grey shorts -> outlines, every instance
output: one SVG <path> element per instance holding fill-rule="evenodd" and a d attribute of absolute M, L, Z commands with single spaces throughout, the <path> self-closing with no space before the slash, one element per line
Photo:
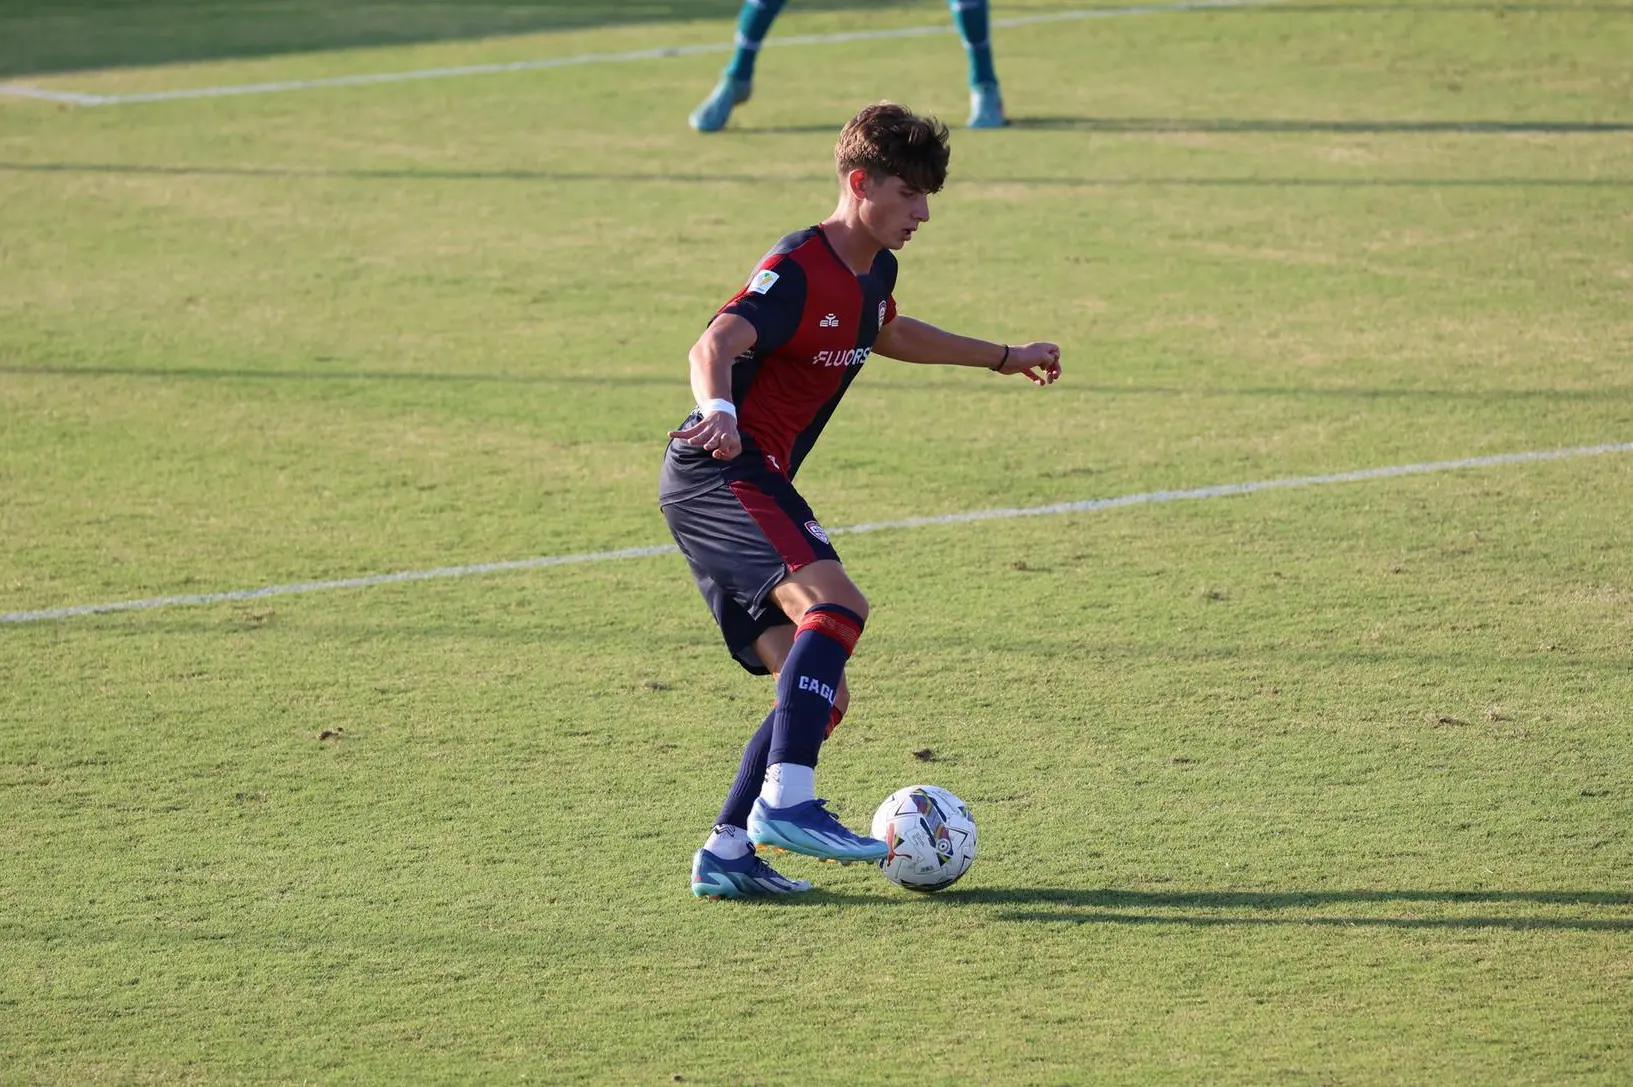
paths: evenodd
<path fill-rule="evenodd" d="M 663 514 L 732 655 L 751 674 L 769 674 L 753 644 L 768 629 L 791 622 L 767 595 L 788 574 L 815 561 L 840 559 L 807 503 L 787 479 L 767 468 L 763 472 L 739 473 L 715 489 L 662 504 Z"/>

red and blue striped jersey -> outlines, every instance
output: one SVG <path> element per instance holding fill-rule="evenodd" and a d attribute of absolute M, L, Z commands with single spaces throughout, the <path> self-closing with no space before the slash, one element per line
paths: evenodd
<path fill-rule="evenodd" d="M 894 253 L 881 249 L 868 272 L 858 275 L 839 257 L 818 225 L 785 236 L 758 264 L 746 284 L 715 314 L 734 314 L 748 321 L 757 330 L 756 344 L 733 363 L 731 398 L 736 405 L 743 452 L 731 462 L 715 460 L 707 451 L 675 440 L 670 443 L 660 484 L 660 498 L 672 499 L 703 491 L 730 477 L 730 465 L 749 457 L 792 479 L 872 349 L 880 329 L 897 315 L 893 294 L 898 268 Z M 696 411 L 683 426 L 697 421 Z"/>

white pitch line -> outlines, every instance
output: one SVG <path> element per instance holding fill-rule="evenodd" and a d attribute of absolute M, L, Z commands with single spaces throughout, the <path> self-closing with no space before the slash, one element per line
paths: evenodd
<path fill-rule="evenodd" d="M 1184 490 L 1157 491 L 1031 507 L 989 509 L 862 524 L 829 530 L 831 534 L 853 534 L 1026 517 L 1082 513 L 1132 506 L 1253 494 L 1260 492 L 1499 466 L 1633 452 L 1633 441 L 1553 450 L 1520 452 L 1451 460 L 1369 468 L 1322 475 L 1289 477 Z M 65 619 L 83 615 L 158 609 L 173 606 L 209 604 L 321 591 L 363 588 L 394 583 L 455 578 L 509 571 L 667 555 L 679 551 L 674 545 L 653 545 L 595 552 L 561 555 L 262 587 L 257 589 L 163 597 L 0 614 L 0 623 L 13 624 Z"/>
<path fill-rule="evenodd" d="M 0 83 L 0 95 L 38 99 L 63 103 L 83 105 L 99 105 L 108 104 L 108 96 L 66 91 L 54 91 L 18 84 Z"/>
<path fill-rule="evenodd" d="M 81 105 L 95 106 L 278 93 L 321 88 L 378 84 L 551 69 L 603 63 L 622 63 L 732 51 L 736 47 L 730 40 L 715 43 L 662 47 L 615 53 L 597 53 L 521 61 L 246 84 L 223 85 L 179 90 L 106 95 L 47 90 L 20 84 L 0 83 L 0 95 L 28 97 Z M 1261 6 L 1278 0 L 1191 0 L 1187 2 L 1079 10 L 991 21 L 994 30 L 1089 19 Z M 948 34 L 957 31 L 950 23 L 912 27 L 771 38 L 764 43 L 766 47 L 821 45 Z"/>

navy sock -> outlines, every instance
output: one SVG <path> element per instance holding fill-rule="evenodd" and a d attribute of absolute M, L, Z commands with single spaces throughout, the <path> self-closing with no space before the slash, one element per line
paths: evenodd
<path fill-rule="evenodd" d="M 768 762 L 767 758 L 773 735 L 773 710 L 765 719 L 745 746 L 738 772 L 716 821 L 716 825 L 726 825 L 745 828 L 753 803 L 761 791 Z"/>
<path fill-rule="evenodd" d="M 758 51 L 771 26 L 784 4 L 784 0 L 745 0 L 740 11 L 736 39 L 736 50 L 726 72 L 729 77 L 742 81 L 752 80 Z"/>
<path fill-rule="evenodd" d="M 997 80 L 992 58 L 987 0 L 948 0 L 954 20 L 965 45 L 969 59 L 969 83 L 972 88 L 980 84 L 996 84 Z"/>
<path fill-rule="evenodd" d="M 773 734 L 767 764 L 788 763 L 815 767 L 819 750 L 827 733 L 844 668 L 862 630 L 863 619 L 840 605 L 824 603 L 809 608 L 797 629 L 793 645 L 778 677 L 778 703 L 772 714 Z"/>

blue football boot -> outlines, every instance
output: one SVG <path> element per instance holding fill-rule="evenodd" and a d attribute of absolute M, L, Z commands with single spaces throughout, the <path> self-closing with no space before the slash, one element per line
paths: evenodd
<path fill-rule="evenodd" d="M 747 822 L 747 833 L 752 842 L 786 851 L 847 864 L 857 861 L 874 862 L 886 858 L 889 849 L 883 841 L 854 834 L 825 809 L 826 800 L 818 799 L 782 808 L 771 808 L 761 799 L 756 799 Z"/>
<path fill-rule="evenodd" d="M 689 115 L 689 124 L 699 132 L 708 133 L 719 131 L 725 126 L 734 107 L 749 101 L 752 91 L 752 81 L 736 79 L 728 75 L 722 78 L 708 98 Z"/>
<path fill-rule="evenodd" d="M 705 849 L 700 849 L 695 853 L 692 871 L 692 890 L 694 895 L 713 899 L 780 896 L 805 892 L 811 889 L 810 881 L 791 880 L 781 875 L 751 850 L 737 859 L 724 859 Z"/>
<path fill-rule="evenodd" d="M 968 127 L 973 129 L 994 128 L 1002 128 L 1007 124 L 998 83 L 975 84 L 971 89 L 971 111 Z"/>

